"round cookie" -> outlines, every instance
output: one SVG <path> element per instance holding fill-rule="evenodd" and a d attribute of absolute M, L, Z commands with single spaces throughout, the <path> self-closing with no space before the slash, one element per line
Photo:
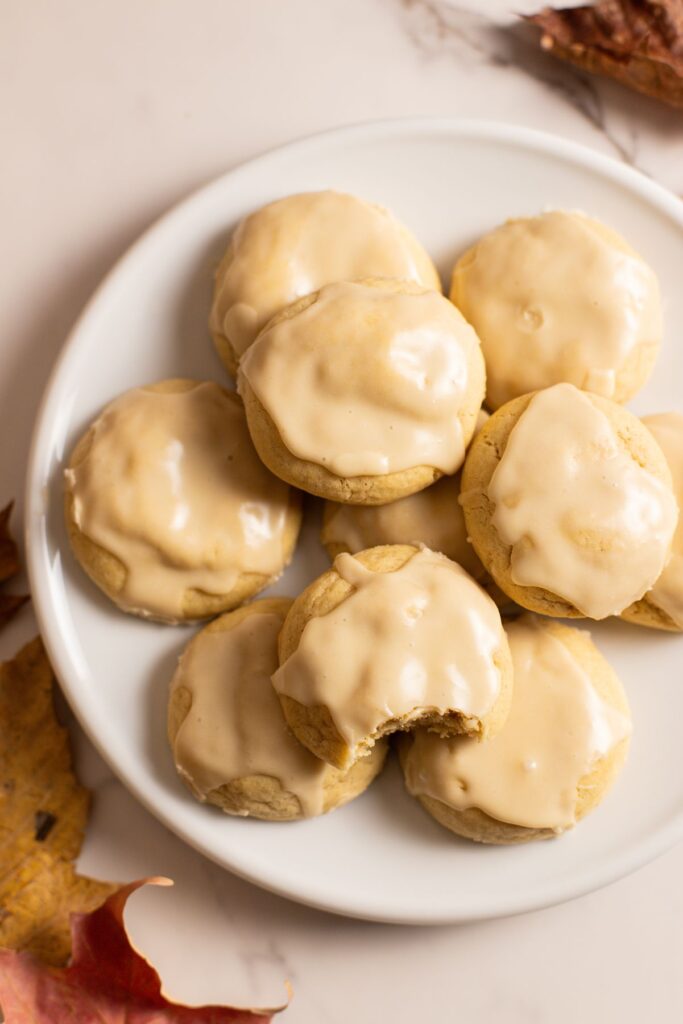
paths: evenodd
<path fill-rule="evenodd" d="M 368 754 L 380 737 L 421 724 L 445 736 L 468 734 L 479 738 L 496 734 L 507 717 L 512 687 L 512 670 L 507 641 L 496 605 L 461 567 L 437 553 L 407 545 L 375 547 L 357 555 L 339 554 L 332 568 L 312 583 L 294 602 L 279 638 L 280 667 L 272 679 L 292 731 L 314 754 L 342 769 Z"/>
<path fill-rule="evenodd" d="M 228 371 L 235 377 L 240 358 L 267 322 L 285 306 L 331 282 L 376 277 L 410 280 L 431 289 L 441 290 L 441 283 L 432 261 L 417 240 L 388 210 L 350 195 L 333 191 L 323 191 L 292 195 L 268 204 L 243 220 L 236 229 L 216 273 L 213 303 L 210 315 L 209 326 L 217 350 Z"/>
<path fill-rule="evenodd" d="M 527 614 L 507 627 L 515 678 L 510 716 L 497 736 L 478 744 L 465 737 L 446 741 L 420 729 L 401 743 L 400 757 L 407 788 L 439 823 L 460 836 L 483 843 L 510 844 L 550 838 L 566 831 L 600 803 L 620 772 L 627 753 L 631 729 L 629 706 L 620 681 L 587 632 Z"/>
<path fill-rule="evenodd" d="M 424 545 L 432 550 L 440 552 L 463 567 L 490 595 L 504 614 L 514 615 L 516 611 L 514 604 L 496 585 L 486 571 L 468 539 L 462 508 L 459 502 L 461 473 L 445 476 L 429 487 L 399 500 L 380 506 L 367 506 L 325 502 L 320 539 L 332 562 L 339 553 L 347 552 L 354 554 L 371 547 L 394 544 Z M 484 425 L 490 415 L 481 409 L 477 419 L 477 431 Z"/>
<path fill-rule="evenodd" d="M 433 485 L 405 498 L 380 506 L 366 506 L 326 502 L 323 511 L 323 519 L 320 539 L 332 562 L 342 552 L 354 554 L 371 547 L 396 544 L 423 545 L 442 554 L 461 565 L 492 598 L 504 614 L 513 615 L 516 611 L 514 604 L 496 585 L 486 571 L 468 538 L 462 508 L 459 502 L 460 473 L 453 476 L 443 477 Z"/>
<path fill-rule="evenodd" d="M 621 617 L 635 624 L 675 632 L 683 631 L 683 518 L 679 513 L 679 521 L 673 541 L 671 557 L 664 570 L 651 589 L 639 600 L 622 612 Z M 641 420 L 654 437 L 663 452 L 672 475 L 674 491 L 679 508 L 683 508 L 683 413 L 663 413 L 645 417 Z"/>
<path fill-rule="evenodd" d="M 474 579 L 483 584 L 487 574 L 472 546 L 468 541 L 463 512 L 458 500 L 460 492 L 460 474 L 443 477 L 434 484 L 412 495 L 381 506 L 367 506 L 325 502 L 320 540 L 332 561 L 342 552 L 355 553 L 374 546 L 400 544 L 422 544 L 434 551 L 440 552 L 463 567 Z"/>
<path fill-rule="evenodd" d="M 299 744 L 288 729 L 269 677 L 277 667 L 277 636 L 292 601 L 278 598 L 261 600 L 215 619 L 192 639 L 181 656 L 170 689 L 168 711 L 168 735 L 178 773 L 198 800 L 215 805 L 230 814 L 273 821 L 289 821 L 323 814 L 350 801 L 362 793 L 381 770 L 388 746 L 384 742 L 377 745 L 370 756 L 342 772 L 318 760 Z"/>
<path fill-rule="evenodd" d="M 648 590 L 665 565 L 678 514 L 665 459 L 650 433 L 632 413 L 607 399 L 580 391 L 569 384 L 562 384 L 515 399 L 495 412 L 471 445 L 463 472 L 461 498 L 469 537 L 488 572 L 507 595 L 524 608 L 551 616 L 603 618 L 621 611 Z"/>
<path fill-rule="evenodd" d="M 299 496 L 267 471 L 252 448 L 241 399 L 212 382 L 170 380 L 130 390 L 109 404 L 76 444 L 65 472 L 65 516 L 69 538 L 76 558 L 91 580 L 124 611 L 160 621 L 173 622 L 205 618 L 236 607 L 278 577 L 291 559 L 299 531 L 301 516 Z"/>
<path fill-rule="evenodd" d="M 461 473 L 443 477 L 433 485 L 414 494 L 382 506 L 365 506 L 325 502 L 320 540 L 331 560 L 343 552 L 356 553 L 370 547 L 394 544 L 422 544 L 434 551 L 440 552 L 459 564 L 480 583 L 487 578 L 487 574 L 468 540 L 463 514 L 459 501 Z M 489 414 L 482 409 L 478 413 L 475 429 L 475 435 L 489 418 Z"/>
<path fill-rule="evenodd" d="M 332 284 L 298 301 L 277 315 L 260 334 L 241 362 L 238 382 L 252 438 L 262 460 L 276 475 L 299 488 L 329 500 L 359 504 L 383 504 L 415 492 L 459 468 L 474 430 L 485 387 L 485 369 L 476 334 L 447 299 L 408 282 L 372 280 Z"/>
<path fill-rule="evenodd" d="M 615 231 L 581 213 L 556 210 L 534 217 L 511 220 L 484 236 L 457 261 L 452 274 L 450 297 L 478 332 L 487 366 L 487 404 L 492 410 L 519 396 L 563 381 L 619 402 L 626 402 L 643 386 L 654 366 L 663 333 L 658 279 L 648 265 Z"/>

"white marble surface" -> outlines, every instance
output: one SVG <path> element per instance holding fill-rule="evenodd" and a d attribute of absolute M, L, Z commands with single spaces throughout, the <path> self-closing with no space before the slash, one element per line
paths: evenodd
<path fill-rule="evenodd" d="M 683 116 L 611 85 L 587 78 L 538 53 L 527 33 L 519 31 L 509 10 L 532 10 L 535 3 L 481 0 L 459 5 L 440 0 L 122 0 L 3 0 L 0 39 L 0 133 L 3 149 L 0 201 L 0 301 L 3 329 L 0 345 L 0 501 L 21 495 L 32 422 L 49 369 L 74 318 L 101 276 L 146 225 L 175 200 L 225 169 L 289 138 L 344 123 L 389 116 L 436 114 L 495 118 L 554 131 L 626 160 L 683 194 Z M 683 1010 L 683 847 L 611 888 L 564 906 L 522 917 L 468 926 L 419 929 L 378 926 L 334 918 L 268 895 L 220 871 L 169 834 L 126 793 L 71 721 L 81 775 L 95 790 L 93 814 L 80 864 L 82 871 L 118 880 L 163 872 L 176 879 L 176 888 L 137 895 L 127 917 L 134 940 L 158 965 L 169 993 L 190 1002 L 278 1003 L 289 978 L 296 996 L 284 1019 L 295 1024 L 432 1020 L 516 1024 L 679 1019 Z M 0 638 L 0 653 L 7 656 L 35 629 L 29 610 Z"/>

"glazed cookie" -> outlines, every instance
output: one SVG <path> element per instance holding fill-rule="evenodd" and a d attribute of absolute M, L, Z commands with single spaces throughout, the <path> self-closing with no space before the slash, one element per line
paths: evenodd
<path fill-rule="evenodd" d="M 198 800 L 214 804 L 227 813 L 276 821 L 292 820 L 322 814 L 350 801 L 365 790 L 382 768 L 387 743 L 377 744 L 370 757 L 356 763 L 343 773 L 314 757 L 294 738 L 287 727 L 270 679 L 277 666 L 277 637 L 291 603 L 290 599 L 265 599 L 219 617 L 203 629 L 190 642 L 181 657 L 171 687 L 168 711 L 168 734 L 177 771 Z"/>
<path fill-rule="evenodd" d="M 367 548 L 383 545 L 402 544 L 424 545 L 434 551 L 440 552 L 459 564 L 480 583 L 489 577 L 468 539 L 462 509 L 459 503 L 460 477 L 459 473 L 452 476 L 445 476 L 428 488 L 388 504 L 379 506 L 365 506 L 325 502 L 320 539 L 331 560 L 344 551 L 354 554 Z M 477 430 L 487 421 L 489 415 L 481 409 L 477 421 Z"/>
<path fill-rule="evenodd" d="M 76 445 L 65 473 L 65 506 L 67 529 L 76 558 L 93 581 L 124 611 L 168 622 L 205 618 L 236 607 L 278 577 L 292 556 L 300 525 L 300 506 L 296 494 L 266 470 L 258 458 L 249 439 L 242 403 L 237 396 L 210 382 L 171 380 L 133 389 L 109 404 Z"/>
<path fill-rule="evenodd" d="M 365 506 L 325 502 L 321 540 L 332 561 L 341 552 L 355 553 L 374 546 L 400 544 L 422 544 L 458 563 L 479 582 L 488 575 L 468 539 L 462 509 L 458 501 L 460 490 L 460 475 L 442 477 L 437 483 L 415 494 L 381 506 Z"/>
<path fill-rule="evenodd" d="M 277 315 L 257 338 L 241 361 L 238 381 L 252 438 L 261 458 L 274 473 L 303 490 L 331 500 L 361 504 L 383 504 L 419 490 L 459 468 L 474 430 L 484 391 L 484 364 L 476 334 L 446 297 L 408 282 L 369 280 L 364 282 L 332 284 L 302 299 Z"/>
<path fill-rule="evenodd" d="M 641 388 L 653 368 L 661 341 L 662 319 L 659 286 L 654 272 L 618 233 L 579 212 L 551 211 L 540 216 L 511 220 L 482 238 L 458 260 L 453 271 L 450 296 L 480 336 L 487 369 L 487 404 L 493 409 L 516 397 L 563 381 L 623 403 Z"/>
<path fill-rule="evenodd" d="M 623 612 L 621 617 L 630 622 L 659 629 L 674 631 L 683 631 L 683 517 L 679 517 L 678 525 L 674 537 L 670 560 L 652 588 L 640 599 Z M 672 475 L 675 494 L 679 508 L 683 507 L 683 413 L 664 413 L 645 417 L 642 421 L 652 434 L 663 452 Z"/>
<path fill-rule="evenodd" d="M 216 275 L 213 305 L 210 316 L 210 328 L 217 350 L 229 372 L 235 376 L 239 359 L 272 316 L 297 299 L 334 281 L 381 277 L 410 280 L 429 288 L 441 290 L 441 284 L 435 268 L 426 252 L 413 236 L 388 210 L 349 195 L 332 191 L 324 191 L 289 196 L 269 204 L 243 220 L 234 232 Z"/>
<path fill-rule="evenodd" d="M 315 754 L 342 770 L 371 752 L 378 738 L 422 724 L 446 737 L 462 733 L 480 738 L 497 733 L 508 713 L 512 684 L 511 660 L 497 606 L 460 566 L 437 553 L 405 545 L 374 547 L 355 556 L 340 554 L 332 568 L 312 583 L 294 603 L 286 619 L 279 641 L 280 667 L 272 678 L 287 720 L 297 738 Z"/>
<path fill-rule="evenodd" d="M 650 433 L 632 413 L 609 400 L 581 391 L 570 384 L 559 384 L 545 390 L 515 399 L 496 412 L 473 442 L 463 472 L 461 497 L 468 533 L 480 559 L 499 587 L 522 607 L 552 616 L 601 618 L 617 614 L 642 597 L 660 575 L 668 557 L 678 513 L 666 460 Z"/>
<path fill-rule="evenodd" d="M 465 737 L 445 741 L 421 728 L 403 742 L 400 754 L 407 788 L 439 823 L 461 836 L 484 843 L 508 844 L 548 838 L 566 831 L 600 803 L 618 775 L 626 756 L 631 730 L 630 710 L 619 679 L 585 631 L 526 615 L 507 627 L 514 669 L 514 687 L 509 717 L 498 735 L 479 744 Z"/>

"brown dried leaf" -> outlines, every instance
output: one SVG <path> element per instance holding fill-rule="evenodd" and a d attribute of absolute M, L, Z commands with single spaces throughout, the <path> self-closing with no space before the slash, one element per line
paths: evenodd
<path fill-rule="evenodd" d="M 13 660 L 0 665 L 0 946 L 30 951 L 52 965 L 65 964 L 70 952 L 69 914 L 73 911 L 89 911 L 99 905 L 116 887 L 111 884 L 82 877 L 75 873 L 73 863 L 81 847 L 88 812 L 89 794 L 77 781 L 72 770 L 67 732 L 56 720 L 53 703 L 54 677 L 39 637 L 25 646 Z"/>
<path fill-rule="evenodd" d="M 609 76 L 625 85 L 683 110 L 683 0 L 600 0 L 596 5 L 554 10 L 548 7 L 524 19 L 542 29 L 541 44 L 543 49 L 588 71 Z"/>
<path fill-rule="evenodd" d="M 17 546 L 10 533 L 9 523 L 14 502 L 10 502 L 0 513 L 0 584 L 10 579 L 18 572 L 20 567 Z M 27 595 L 9 595 L 0 593 L 0 627 L 10 620 L 28 599 Z"/>

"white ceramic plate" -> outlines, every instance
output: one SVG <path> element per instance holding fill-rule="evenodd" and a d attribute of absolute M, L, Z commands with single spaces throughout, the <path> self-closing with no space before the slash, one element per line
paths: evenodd
<path fill-rule="evenodd" d="M 666 305 L 666 343 L 654 377 L 633 407 L 640 413 L 677 407 L 683 378 L 683 287 L 683 204 L 644 177 L 590 151 L 552 137 L 502 125 L 441 120 L 383 122 L 339 130 L 286 146 L 231 172 L 186 200 L 150 229 L 104 281 L 72 333 L 49 384 L 35 432 L 27 495 L 29 567 L 38 620 L 59 679 L 85 730 L 124 782 L 168 827 L 218 863 L 263 887 L 319 907 L 368 919 L 420 923 L 459 921 L 513 913 L 559 902 L 612 881 L 657 855 L 683 834 L 683 776 L 680 753 L 680 723 L 683 719 L 682 638 L 610 622 L 593 628 L 593 634 L 626 683 L 636 726 L 628 766 L 604 805 L 573 832 L 558 840 L 514 848 L 487 848 L 459 840 L 436 824 L 405 792 L 394 764 L 362 798 L 325 818 L 294 824 L 274 824 L 230 818 L 194 802 L 176 776 L 165 738 L 166 696 L 177 655 L 192 631 L 149 624 L 119 613 L 86 578 L 70 555 L 62 518 L 62 467 L 74 440 L 106 402 L 128 387 L 170 376 L 225 377 L 209 341 L 206 324 L 213 268 L 237 219 L 267 201 L 295 191 L 335 187 L 387 205 L 418 235 L 438 263 L 445 281 L 455 256 L 484 231 L 513 215 L 533 214 L 548 206 L 583 209 L 622 231 L 659 273 Z M 295 562 L 275 590 L 294 594 L 328 565 L 310 524 Z"/>

